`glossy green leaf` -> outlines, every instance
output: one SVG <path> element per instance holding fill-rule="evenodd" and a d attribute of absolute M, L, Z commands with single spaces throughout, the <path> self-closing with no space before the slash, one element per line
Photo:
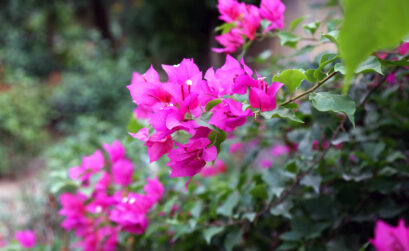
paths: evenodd
<path fill-rule="evenodd" d="M 307 78 L 303 72 L 299 70 L 295 69 L 289 69 L 291 70 L 286 70 L 282 72 L 278 75 L 273 76 L 273 82 L 279 82 L 284 84 L 289 90 L 292 94 L 295 90 L 295 89 L 299 87 L 302 81 L 303 80 Z"/>
<path fill-rule="evenodd" d="M 362 62 L 372 53 L 381 49 L 389 49 L 397 46 L 400 41 L 409 33 L 409 1 L 405 0 L 367 0 L 363 1 L 347 0 L 343 0 L 344 6 L 345 19 L 340 31 L 338 42 L 339 42 L 339 49 L 346 67 L 346 75 L 343 87 L 344 94 L 349 90 L 349 85 L 355 71 Z"/>
<path fill-rule="evenodd" d="M 282 118 L 285 119 L 289 119 L 289 120 L 301 123 L 305 123 L 303 121 L 296 116 L 294 112 L 289 109 L 283 107 L 279 107 L 275 109 L 276 110 L 266 112 L 262 112 L 261 115 L 266 119 L 270 119 L 276 117 Z"/>
<path fill-rule="evenodd" d="M 349 96 L 335 94 L 327 92 L 320 92 L 318 93 L 312 93 L 309 98 L 312 102 L 313 107 L 320 111 L 331 111 L 340 113 L 344 113 L 349 119 L 355 127 L 354 115 L 356 108 L 355 102 L 348 97 Z"/>

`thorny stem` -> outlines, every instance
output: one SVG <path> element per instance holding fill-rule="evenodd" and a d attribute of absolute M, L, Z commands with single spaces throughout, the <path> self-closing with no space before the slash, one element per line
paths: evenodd
<path fill-rule="evenodd" d="M 317 82 L 318 83 L 306 91 L 280 104 L 279 106 L 283 106 L 288 104 L 305 96 L 313 92 L 317 89 L 327 81 L 332 78 L 332 77 L 336 75 L 337 72 L 334 71 L 328 75 L 323 79 L 321 81 Z"/>

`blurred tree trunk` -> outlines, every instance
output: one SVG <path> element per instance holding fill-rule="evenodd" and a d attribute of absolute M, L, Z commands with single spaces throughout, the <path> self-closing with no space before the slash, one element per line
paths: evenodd
<path fill-rule="evenodd" d="M 102 35 L 102 37 L 110 41 L 112 47 L 113 44 L 114 46 L 114 40 L 111 32 L 109 28 L 109 17 L 107 13 L 106 7 L 103 2 L 102 0 L 92 0 L 92 7 L 94 15 L 94 20 L 95 24 L 100 31 Z"/>

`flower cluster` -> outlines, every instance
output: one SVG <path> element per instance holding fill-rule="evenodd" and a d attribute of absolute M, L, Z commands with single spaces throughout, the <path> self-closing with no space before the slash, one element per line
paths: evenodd
<path fill-rule="evenodd" d="M 253 72 L 242 60 L 239 62 L 231 56 L 227 55 L 225 64 L 219 69 L 208 68 L 204 76 L 192 59 L 185 59 L 178 65 L 161 65 L 169 78 L 166 82 L 161 82 L 157 71 L 152 67 L 144 74 L 134 73 L 131 83 L 128 87 L 133 100 L 137 107 L 135 111 L 136 117 L 146 119 L 151 126 L 151 131 L 148 127 L 142 129 L 132 136 L 144 142 L 148 149 L 148 155 L 151 163 L 168 153 L 169 160 L 168 165 L 171 169 L 171 177 L 190 177 L 189 181 L 196 174 L 200 172 L 207 162 L 215 161 L 217 154 L 217 150 L 214 142 L 209 139 L 209 134 L 214 130 L 232 131 L 236 128 L 245 124 L 247 117 L 254 115 L 249 108 L 243 109 L 243 104 L 230 97 L 235 94 L 244 95 L 248 93 L 250 105 L 263 111 L 270 111 L 276 108 L 275 96 L 282 83 L 274 82 L 270 85 L 257 74 L 253 79 Z M 208 121 L 209 126 L 199 125 L 198 120 L 205 111 L 206 104 L 212 101 L 214 106 L 207 108 L 212 115 Z M 181 131 L 191 135 L 188 142 L 183 144 L 175 141 L 174 135 Z"/>
<path fill-rule="evenodd" d="M 95 151 L 92 155 L 84 157 L 80 166 L 74 167 L 69 170 L 69 175 L 72 179 L 81 181 L 82 187 L 91 187 L 92 180 L 98 178 L 92 188 L 92 193 L 88 196 L 80 192 L 74 193 L 64 193 L 60 195 L 60 201 L 63 208 L 59 211 L 59 215 L 66 216 L 61 226 L 68 231 L 74 230 L 76 236 L 81 240 L 75 245 L 85 250 L 102 250 L 104 251 L 115 250 L 118 242 L 118 235 L 121 230 L 133 234 L 142 234 L 148 226 L 147 213 L 158 201 L 162 196 L 164 192 L 164 188 L 157 178 L 153 179 L 147 179 L 147 183 L 144 187 L 144 193 L 136 193 L 128 187 L 132 183 L 133 163 L 125 157 L 125 149 L 117 139 L 112 145 L 106 144 L 102 145 L 110 158 L 110 165 L 106 165 L 104 156 L 101 150 Z"/>
<path fill-rule="evenodd" d="M 400 250 L 404 251 L 409 250 L 409 228 L 405 226 L 405 223 L 403 219 L 400 219 L 397 227 L 390 226 L 384 222 L 380 220 L 377 221 L 375 229 L 375 234 L 374 239 L 371 239 L 370 242 L 375 248 L 378 251 L 391 251 Z"/>
<path fill-rule="evenodd" d="M 220 53 L 232 53 L 244 43 L 246 38 L 250 40 L 254 39 L 257 31 L 263 19 L 268 23 L 263 32 L 265 33 L 274 29 L 282 29 L 284 26 L 284 17 L 285 5 L 279 0 L 261 0 L 260 7 L 251 4 L 247 4 L 242 2 L 240 3 L 236 0 L 219 0 L 217 7 L 220 13 L 219 19 L 225 22 L 229 30 L 223 34 L 215 37 L 215 39 L 225 48 L 213 48 L 213 51 Z"/>

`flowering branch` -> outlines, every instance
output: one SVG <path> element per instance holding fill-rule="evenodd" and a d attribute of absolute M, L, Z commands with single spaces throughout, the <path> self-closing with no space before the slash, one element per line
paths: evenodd
<path fill-rule="evenodd" d="M 283 106 L 295 101 L 313 92 L 317 89 L 327 81 L 333 77 L 337 72 L 333 71 L 335 72 L 332 72 L 323 79 L 321 81 L 317 82 L 318 83 L 306 91 L 280 104 L 280 106 Z"/>

